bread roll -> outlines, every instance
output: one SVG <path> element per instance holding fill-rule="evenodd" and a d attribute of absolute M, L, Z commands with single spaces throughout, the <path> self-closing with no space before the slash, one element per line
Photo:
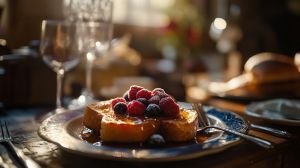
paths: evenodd
<path fill-rule="evenodd" d="M 251 83 L 259 84 L 268 83 L 291 81 L 297 80 L 300 78 L 300 74 L 296 65 L 295 64 L 293 59 L 287 56 L 268 52 L 263 52 L 265 53 L 260 53 L 249 58 L 244 66 L 245 72 L 251 74 L 252 78 Z"/>

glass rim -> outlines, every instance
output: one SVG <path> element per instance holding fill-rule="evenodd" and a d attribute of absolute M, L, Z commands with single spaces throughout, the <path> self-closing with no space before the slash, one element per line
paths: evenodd
<path fill-rule="evenodd" d="M 51 19 L 49 20 L 45 19 L 47 20 L 42 20 L 41 26 L 42 32 L 47 28 L 45 27 L 52 27 L 59 26 L 66 27 L 70 26 L 72 27 L 76 27 L 76 24 L 67 20 L 57 20 Z"/>
<path fill-rule="evenodd" d="M 59 20 L 51 19 L 47 20 L 49 19 L 44 19 L 43 21 L 42 19 L 42 24 L 47 24 L 45 23 L 50 24 L 59 24 L 57 23 L 64 24 L 75 24 L 73 22 L 66 20 Z"/>
<path fill-rule="evenodd" d="M 42 24 L 54 24 L 52 25 L 59 23 L 64 24 L 62 25 L 67 25 L 71 24 L 70 25 L 84 24 L 95 25 L 108 24 L 111 22 L 107 21 L 103 21 L 99 20 L 95 21 L 81 21 L 77 20 L 79 21 L 62 20 L 57 20 L 51 19 L 47 20 L 49 19 L 44 19 L 43 21 L 42 19 Z"/>

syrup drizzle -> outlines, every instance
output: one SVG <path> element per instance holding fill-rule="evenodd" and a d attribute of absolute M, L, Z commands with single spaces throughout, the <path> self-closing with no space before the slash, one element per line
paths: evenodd
<path fill-rule="evenodd" d="M 131 148 L 153 148 L 153 146 L 148 146 L 150 145 L 146 143 L 148 142 L 140 143 L 129 143 L 131 144 L 123 143 L 106 143 L 102 142 L 99 133 L 97 133 L 89 128 L 83 127 L 81 133 L 80 131 L 80 136 L 82 140 L 92 144 L 96 146 L 100 146 L 105 145 L 105 146 L 122 147 L 126 148 L 130 147 Z M 168 142 L 164 145 L 160 147 L 166 147 L 173 147 L 186 145 L 197 144 L 203 144 L 206 140 L 215 135 L 215 133 L 212 133 L 208 134 L 200 134 L 196 136 L 194 140 L 189 141 L 185 142 Z"/>

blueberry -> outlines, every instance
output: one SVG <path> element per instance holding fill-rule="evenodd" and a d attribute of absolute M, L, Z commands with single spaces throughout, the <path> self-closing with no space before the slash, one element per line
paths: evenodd
<path fill-rule="evenodd" d="M 127 105 L 126 104 L 122 102 L 119 102 L 115 104 L 113 108 L 114 112 L 117 114 L 125 114 L 127 111 Z"/>
<path fill-rule="evenodd" d="M 144 104 L 145 106 L 146 107 L 147 107 L 149 103 L 147 99 L 143 98 L 139 98 L 136 100 Z"/>
<path fill-rule="evenodd" d="M 154 146 L 161 146 L 165 144 L 166 142 L 164 138 L 159 134 L 153 134 L 149 139 L 148 141 L 149 145 Z"/>
<path fill-rule="evenodd" d="M 154 104 L 149 104 L 145 111 L 145 115 L 148 117 L 155 117 L 159 116 L 162 112 L 159 106 L 160 105 Z"/>
<path fill-rule="evenodd" d="M 129 99 L 128 91 L 126 91 L 123 96 L 123 97 L 126 101 L 127 102 L 131 101 Z"/>

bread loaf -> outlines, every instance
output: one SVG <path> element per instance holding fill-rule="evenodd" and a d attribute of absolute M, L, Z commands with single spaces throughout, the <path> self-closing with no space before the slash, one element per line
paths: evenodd
<path fill-rule="evenodd" d="M 270 83 L 279 82 L 290 81 L 299 80 L 300 76 L 300 74 L 296 65 L 295 64 L 293 59 L 287 56 L 268 52 L 263 52 L 265 53 L 260 53 L 256 55 L 255 55 L 248 59 L 244 67 L 245 72 L 250 74 L 252 78 L 250 82 L 251 83 L 257 84 Z"/>

